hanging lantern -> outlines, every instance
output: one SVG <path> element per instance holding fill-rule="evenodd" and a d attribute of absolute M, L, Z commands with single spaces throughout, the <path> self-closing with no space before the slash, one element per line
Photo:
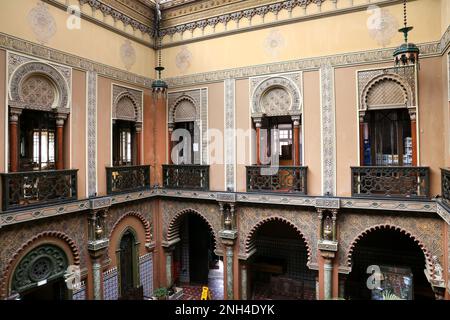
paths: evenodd
<path fill-rule="evenodd" d="M 157 79 L 153 81 L 152 86 L 153 89 L 167 89 L 168 87 L 167 82 L 163 81 L 161 76 L 162 72 L 165 68 L 162 65 L 162 38 L 160 30 L 162 17 L 161 12 L 160 5 L 160 1 L 156 1 L 156 6 L 155 29 L 155 43 L 157 44 L 158 56 L 158 66 L 154 69 L 157 71 L 158 77 Z"/>
<path fill-rule="evenodd" d="M 398 30 L 403 34 L 405 42 L 396 49 L 393 54 L 395 62 L 396 67 L 404 66 L 415 65 L 419 63 L 419 55 L 420 51 L 418 47 L 413 43 L 408 43 L 408 33 L 414 28 L 407 25 L 407 17 L 406 4 L 406 0 L 404 0 L 403 7 L 404 5 L 404 27 Z"/>

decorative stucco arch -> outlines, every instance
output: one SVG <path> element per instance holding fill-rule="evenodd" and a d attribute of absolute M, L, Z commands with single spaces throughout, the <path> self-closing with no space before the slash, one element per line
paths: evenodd
<path fill-rule="evenodd" d="M 375 108 L 396 108 L 400 107 L 411 108 L 415 107 L 415 97 L 412 89 L 408 82 L 399 75 L 392 73 L 386 73 L 373 77 L 365 86 L 361 94 L 360 111 L 368 111 Z M 383 89 L 382 92 L 390 92 L 391 95 L 390 99 L 396 102 L 391 105 L 381 103 L 382 97 L 372 97 L 376 89 Z M 378 100 L 381 102 L 372 106 L 370 104 L 369 99 L 372 100 Z"/>
<path fill-rule="evenodd" d="M 52 111 L 56 109 L 59 111 L 64 111 L 68 112 L 70 110 L 69 97 L 69 86 L 63 75 L 55 68 L 48 64 L 42 62 L 32 61 L 33 62 L 28 62 L 21 65 L 15 70 L 10 79 L 9 84 L 9 104 L 15 107 L 25 109 L 30 109 L 46 111 Z M 25 102 L 21 94 L 22 86 L 26 80 L 33 76 L 42 76 L 49 80 L 55 88 L 56 92 L 56 98 L 54 102 L 51 106 L 31 105 Z"/>
<path fill-rule="evenodd" d="M 352 266 L 352 256 L 355 248 L 360 240 L 371 233 L 375 231 L 382 230 L 394 230 L 411 239 L 419 246 L 422 251 L 424 255 L 427 269 L 431 271 L 432 276 L 434 272 L 434 265 L 432 261 L 432 255 L 425 245 L 423 241 L 418 237 L 411 232 L 401 227 L 393 225 L 385 224 L 381 224 L 379 225 L 375 225 L 367 228 L 353 239 L 346 253 L 346 258 L 347 266 L 350 273 Z"/>
<path fill-rule="evenodd" d="M 196 103 L 195 99 L 187 94 L 183 94 L 174 101 L 169 107 L 169 124 L 173 124 L 177 122 L 184 121 L 182 122 L 189 121 L 200 121 L 200 107 L 198 103 Z M 192 106 L 195 110 L 195 114 L 191 115 L 189 118 L 179 119 L 176 118 L 177 109 L 180 107 L 183 107 L 186 102 Z"/>
<path fill-rule="evenodd" d="M 169 224 L 167 229 L 167 233 L 163 236 L 169 244 L 175 240 L 180 238 L 180 225 L 185 215 L 192 214 L 199 216 L 207 225 L 209 230 L 213 236 L 214 245 L 214 249 L 217 250 L 218 240 L 218 231 L 214 229 L 213 224 L 209 221 L 207 217 L 198 211 L 193 209 L 185 209 L 180 211 L 174 215 Z"/>
<path fill-rule="evenodd" d="M 296 224 L 285 218 L 280 216 L 271 216 L 265 218 L 254 224 L 246 236 L 244 245 L 245 245 L 244 251 L 246 256 L 250 256 L 254 252 L 255 248 L 255 236 L 259 228 L 265 224 L 273 221 L 280 222 L 285 224 L 292 228 L 299 236 L 302 241 L 304 241 L 307 251 L 307 255 L 308 259 L 307 266 L 311 261 L 312 250 L 310 243 L 307 239 L 304 234 Z"/>
<path fill-rule="evenodd" d="M 47 243 L 44 239 L 48 238 L 51 240 L 52 238 L 67 245 L 70 251 L 58 246 L 62 250 L 63 250 L 69 259 L 71 264 L 78 266 L 80 265 L 80 251 L 75 241 L 66 234 L 58 231 L 45 231 L 33 237 L 24 243 L 22 245 L 12 256 L 7 263 L 3 271 L 0 280 L 0 298 L 6 298 L 10 293 L 11 280 L 14 269 L 20 262 L 20 261 L 26 254 L 39 246 Z"/>
<path fill-rule="evenodd" d="M 118 95 L 115 99 L 113 103 L 113 118 L 116 119 L 137 122 L 142 122 L 142 111 L 139 103 L 134 95 L 127 91 L 124 91 Z M 127 100 L 131 101 L 131 105 L 127 104 Z"/>
<path fill-rule="evenodd" d="M 269 116 L 294 115 L 300 115 L 302 112 L 302 107 L 303 101 L 299 87 L 289 78 L 281 76 L 275 76 L 266 79 L 257 85 L 252 94 L 252 117 L 261 117 L 262 115 Z M 289 105 L 280 106 L 279 110 L 265 110 L 263 106 L 262 101 L 265 95 L 272 90 L 275 90 L 280 88 L 279 93 L 288 94 L 290 98 Z"/>
<path fill-rule="evenodd" d="M 142 224 L 145 230 L 145 242 L 148 243 L 152 241 L 152 233 L 151 224 L 143 215 L 139 213 L 134 211 L 130 211 L 122 215 L 115 223 L 111 229 L 109 234 L 109 238 L 110 240 L 113 234 L 113 233 L 121 222 L 128 217 L 133 217 L 139 220 Z"/>

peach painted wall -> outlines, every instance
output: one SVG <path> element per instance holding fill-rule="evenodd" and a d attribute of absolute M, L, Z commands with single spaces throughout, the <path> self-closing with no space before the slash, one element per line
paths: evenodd
<path fill-rule="evenodd" d="M 1 118 L 0 125 L 0 172 L 6 172 L 8 163 L 5 158 L 6 156 L 5 152 L 6 152 L 5 148 L 8 144 L 6 138 L 5 132 L 7 125 L 8 121 L 6 111 L 7 113 L 6 96 L 6 53 L 4 50 L 0 50 L 0 120 Z"/>
<path fill-rule="evenodd" d="M 389 67 L 393 65 L 389 64 L 380 64 L 378 65 L 367 65 L 335 69 L 335 104 L 336 126 L 336 192 L 337 196 L 351 196 L 351 166 L 359 166 L 359 129 L 357 79 L 357 71 L 378 68 Z"/>
<path fill-rule="evenodd" d="M 250 114 L 249 79 L 236 80 L 236 90 L 235 94 L 236 98 L 235 105 L 235 125 L 237 130 L 241 130 L 243 132 L 249 132 L 252 128 Z M 237 161 L 236 172 L 236 192 L 246 192 L 246 165 L 251 165 L 251 155 L 252 145 L 251 136 L 247 136 L 246 138 L 237 137 L 236 142 L 236 157 Z M 241 153 L 240 150 L 245 151 Z"/>
<path fill-rule="evenodd" d="M 443 88 L 442 103 L 444 119 L 444 151 L 445 167 L 450 167 L 450 106 L 450 98 L 449 93 L 450 87 L 449 78 L 449 59 L 450 49 L 443 55 L 441 63 L 442 67 L 441 72 L 442 70 L 442 75 L 444 86 Z M 449 6 L 450 8 L 450 1 Z"/>
<path fill-rule="evenodd" d="M 72 125 L 72 163 L 71 167 L 78 170 L 78 198 L 87 198 L 86 182 L 87 178 L 86 176 L 87 166 L 86 158 L 87 156 L 87 148 L 86 144 L 87 136 L 86 120 L 87 114 L 86 101 L 86 73 L 78 70 L 73 70 L 72 89 L 72 108 L 70 116 Z"/>
<path fill-rule="evenodd" d="M 224 133 L 224 86 L 223 82 L 218 83 L 208 84 L 208 128 L 218 130 Z M 219 161 L 222 163 L 210 164 L 210 191 L 225 191 L 225 182 L 224 169 L 225 171 L 224 161 Z M 223 149 L 221 153 L 225 156 Z"/>
<path fill-rule="evenodd" d="M 319 71 L 303 72 L 304 86 L 304 98 L 303 115 L 304 137 L 304 165 L 308 167 L 308 183 L 307 187 L 308 195 L 313 195 L 318 196 L 322 194 L 321 187 L 321 137 L 320 130 L 321 126 L 320 109 L 320 76 Z"/>
<path fill-rule="evenodd" d="M 442 105 L 442 98 L 444 87 L 444 78 L 441 73 L 441 57 L 435 57 L 437 58 L 421 59 L 418 83 L 419 89 L 419 121 L 420 165 L 430 167 L 431 193 L 431 197 L 441 193 L 440 176 L 440 168 L 445 165 L 444 142 L 444 115 Z"/>
<path fill-rule="evenodd" d="M 97 111 L 97 174 L 98 196 L 106 195 L 106 167 L 112 165 L 111 160 L 112 155 L 111 136 L 111 116 L 112 118 L 111 109 L 112 100 L 111 91 L 111 80 L 103 77 L 98 77 L 97 86 L 98 84 Z"/>

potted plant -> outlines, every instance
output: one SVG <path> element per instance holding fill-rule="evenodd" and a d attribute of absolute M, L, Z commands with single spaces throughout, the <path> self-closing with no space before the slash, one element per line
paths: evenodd
<path fill-rule="evenodd" d="M 166 300 L 168 295 L 168 291 L 167 288 L 163 287 L 162 287 L 160 288 L 159 288 L 154 291 L 154 295 L 157 299 L 158 300 Z"/>

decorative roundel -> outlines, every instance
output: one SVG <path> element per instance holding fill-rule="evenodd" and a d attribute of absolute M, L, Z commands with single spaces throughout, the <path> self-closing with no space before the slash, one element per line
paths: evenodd
<path fill-rule="evenodd" d="M 12 289 L 19 293 L 35 287 L 40 282 L 45 280 L 50 281 L 64 275 L 68 266 L 68 260 L 66 255 L 62 249 L 53 245 L 41 245 L 28 253 L 19 263 L 15 270 L 12 281 Z"/>

